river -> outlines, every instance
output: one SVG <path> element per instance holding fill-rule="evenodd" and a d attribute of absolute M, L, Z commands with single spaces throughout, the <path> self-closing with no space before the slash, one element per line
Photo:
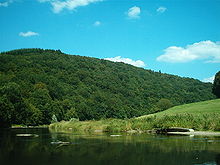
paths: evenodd
<path fill-rule="evenodd" d="M 220 137 L 208 137 L 196 136 L 192 137 L 188 136 L 167 136 L 143 134 L 116 134 L 91 134 L 57 133 L 53 133 L 45 128 L 27 128 L 29 129 L 20 128 L 18 129 L 8 129 L 0 130 L 0 165 L 88 165 L 143 165 L 212 165 L 220 165 Z M 39 137 L 27 137 L 19 136 L 19 134 L 35 134 Z"/>

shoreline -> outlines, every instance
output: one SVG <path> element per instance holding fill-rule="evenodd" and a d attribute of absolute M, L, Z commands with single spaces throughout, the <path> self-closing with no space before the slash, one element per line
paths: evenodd
<path fill-rule="evenodd" d="M 156 129 L 146 130 L 132 130 L 122 131 L 116 132 L 106 131 L 102 129 L 98 129 L 91 131 L 93 130 L 73 130 L 72 128 L 64 129 L 57 129 L 55 130 L 50 128 L 50 125 L 45 125 L 47 126 L 13 126 L 10 128 L 8 129 L 22 129 L 47 128 L 51 131 L 54 132 L 71 133 L 78 133 L 80 132 L 92 134 L 101 133 L 120 133 L 137 134 L 142 134 L 144 133 L 158 135 L 168 135 L 173 136 L 177 135 L 184 136 L 191 136 L 189 137 L 198 136 L 216 136 L 220 137 L 220 131 L 209 131 L 211 130 L 203 131 L 199 131 L 179 132 L 178 131 L 174 132 L 165 132 L 161 133 L 161 132 L 158 133 L 154 130 Z M 188 129 L 186 128 L 185 128 L 183 129 Z"/>
<path fill-rule="evenodd" d="M 30 128 L 49 128 L 49 125 L 35 126 L 27 126 L 17 125 L 13 126 L 13 125 L 8 129 L 17 129 Z"/>
<path fill-rule="evenodd" d="M 147 127 L 148 123 L 144 122 L 140 122 L 136 123 L 137 120 L 129 120 L 111 119 L 107 119 L 109 120 L 90 121 L 86 121 L 68 122 L 64 121 L 56 123 L 50 124 L 48 129 L 52 132 L 74 133 L 121 133 L 136 134 L 140 134 L 145 133 L 149 134 L 162 135 L 160 134 L 167 135 L 174 135 L 193 136 L 220 136 L 220 131 L 210 130 L 204 130 L 195 129 L 195 130 L 184 127 L 178 127 L 168 126 L 164 128 L 165 127 Z M 147 126 L 144 125 L 147 124 Z M 158 131 L 161 130 L 163 131 Z"/>

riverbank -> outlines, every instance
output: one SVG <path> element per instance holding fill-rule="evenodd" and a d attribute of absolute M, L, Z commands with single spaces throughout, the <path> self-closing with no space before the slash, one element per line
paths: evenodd
<path fill-rule="evenodd" d="M 19 125 L 12 125 L 11 128 L 48 128 L 49 126 L 50 125 L 45 125 L 33 126 Z"/>
<path fill-rule="evenodd" d="M 70 121 L 65 121 L 54 123 L 49 126 L 50 130 L 54 131 L 71 132 L 73 131 L 78 132 L 138 132 L 145 132 L 149 130 L 160 128 L 168 128 L 175 127 L 190 128 L 196 131 L 220 131 L 220 99 L 212 100 L 201 102 L 176 106 L 167 110 L 153 114 L 139 117 L 130 119 L 123 119 L 125 120 L 117 119 L 104 119 L 97 121 L 91 120 L 93 121 L 80 121 L 76 120 Z"/>
<path fill-rule="evenodd" d="M 105 119 L 97 121 L 91 120 L 93 121 L 64 121 L 51 124 L 48 128 L 52 131 L 63 132 L 116 132 L 146 132 L 153 129 L 160 128 L 180 127 L 187 128 L 191 128 L 197 131 L 220 131 L 220 113 L 205 113 L 203 114 L 183 114 L 169 115 L 159 116 L 153 115 L 146 117 L 142 118 L 124 119 L 125 120 L 117 119 Z"/>

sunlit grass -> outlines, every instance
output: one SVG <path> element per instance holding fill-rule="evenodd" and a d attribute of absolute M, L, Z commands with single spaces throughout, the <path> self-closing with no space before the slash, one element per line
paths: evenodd
<path fill-rule="evenodd" d="M 169 115 L 186 114 L 190 114 L 194 115 L 194 114 L 198 115 L 202 115 L 206 113 L 220 113 L 220 99 L 214 99 L 216 100 L 212 100 L 200 102 L 188 104 L 180 105 L 181 106 L 176 106 L 164 111 L 149 115 L 147 115 L 139 117 L 137 118 L 143 118 L 148 117 L 154 115 L 158 116 L 156 117 L 161 117 L 165 115 Z"/>

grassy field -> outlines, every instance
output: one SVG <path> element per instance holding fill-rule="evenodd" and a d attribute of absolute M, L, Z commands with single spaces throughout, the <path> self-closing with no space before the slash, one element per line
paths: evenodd
<path fill-rule="evenodd" d="M 219 113 L 220 115 L 220 99 L 214 99 L 216 100 L 212 100 L 200 102 L 188 104 L 180 105 L 181 106 L 176 106 L 164 111 L 149 115 L 142 116 L 138 117 L 138 119 L 156 115 L 158 117 L 162 117 L 166 115 L 175 115 L 180 114 L 178 115 L 186 114 L 197 115 L 201 115 L 213 113 Z"/>
<path fill-rule="evenodd" d="M 213 100 L 183 105 L 174 107 L 162 112 L 130 119 L 121 120 L 119 119 L 107 119 L 96 121 L 71 121 L 67 122 L 65 121 L 54 123 L 49 126 L 50 130 L 54 131 L 69 132 L 82 132 L 80 131 L 87 132 L 142 132 L 156 128 L 182 127 L 188 128 L 192 128 L 199 131 L 220 131 L 220 99 L 215 99 L 217 100 Z"/>

